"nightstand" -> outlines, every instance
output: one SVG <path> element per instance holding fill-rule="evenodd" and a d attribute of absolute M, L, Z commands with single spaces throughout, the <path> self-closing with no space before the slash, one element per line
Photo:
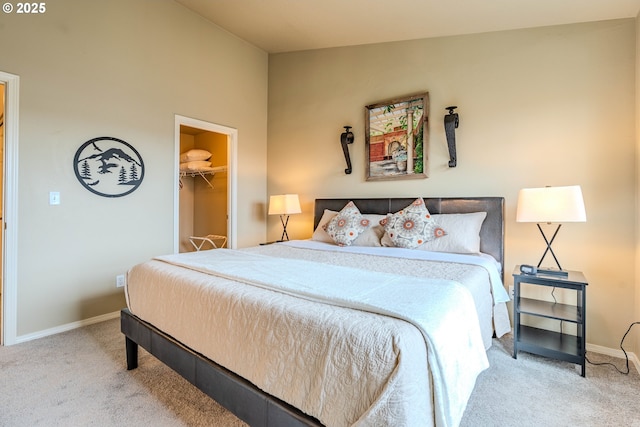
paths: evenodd
<path fill-rule="evenodd" d="M 518 350 L 574 363 L 581 366 L 581 375 L 585 378 L 586 330 L 586 287 L 588 283 L 582 272 L 576 271 L 569 271 L 566 277 L 550 274 L 524 274 L 520 272 L 520 266 L 516 266 L 513 274 L 514 280 L 514 335 L 513 358 L 517 358 Z M 522 285 L 567 289 L 575 292 L 575 304 L 564 304 L 530 298 L 521 297 Z M 520 324 L 522 315 L 559 320 L 576 324 L 576 336 L 528 326 Z"/>

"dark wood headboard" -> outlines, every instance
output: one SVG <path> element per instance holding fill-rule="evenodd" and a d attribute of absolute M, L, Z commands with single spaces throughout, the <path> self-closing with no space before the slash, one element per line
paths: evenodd
<path fill-rule="evenodd" d="M 480 236 L 480 248 L 482 252 L 492 255 L 501 265 L 504 273 L 504 197 L 490 197 L 432 198 L 424 197 L 427 208 L 433 214 L 487 212 L 487 216 L 481 227 Z M 314 230 L 317 226 L 325 209 L 339 211 L 351 200 L 362 213 L 383 215 L 396 212 L 404 208 L 413 202 L 415 198 L 359 198 L 355 199 L 315 199 Z"/>

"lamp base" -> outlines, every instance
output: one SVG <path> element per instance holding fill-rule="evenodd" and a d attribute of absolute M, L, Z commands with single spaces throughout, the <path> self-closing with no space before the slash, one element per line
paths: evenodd
<path fill-rule="evenodd" d="M 560 229 L 562 224 L 558 224 L 558 225 L 551 239 L 548 239 L 539 223 L 538 222 L 537 226 L 547 246 L 537 266 L 538 273 L 558 276 L 563 277 L 567 277 L 568 273 L 564 270 L 562 268 L 551 246 L 557 235 Z M 544 269 L 539 268 L 545 257 L 549 252 L 550 252 L 558 268 Z"/>
<path fill-rule="evenodd" d="M 277 241 L 282 242 L 290 240 L 287 231 L 287 226 L 289 218 L 289 215 L 280 215 L 280 219 L 283 226 L 283 231 L 281 237 L 281 239 Z"/>

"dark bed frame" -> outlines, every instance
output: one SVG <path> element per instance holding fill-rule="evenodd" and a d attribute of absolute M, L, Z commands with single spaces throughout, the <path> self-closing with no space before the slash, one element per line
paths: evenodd
<path fill-rule="evenodd" d="M 127 309 L 122 309 L 121 314 L 121 330 L 125 337 L 127 369 L 135 369 L 138 365 L 138 345 L 142 347 L 231 412 L 251 426 L 280 427 L 323 426 L 318 420 L 303 413 L 298 409 L 263 391 L 248 381 L 187 347 L 167 334 L 135 316 Z M 428 208 L 432 214 L 447 213 L 468 213 L 484 211 L 488 214 L 481 228 L 481 251 L 493 255 L 500 263 L 504 273 L 504 197 L 470 197 L 468 198 L 424 198 Z M 314 230 L 319 222 L 325 209 L 340 211 L 349 200 L 353 201 L 362 213 L 383 214 L 397 211 L 409 205 L 416 198 L 376 198 L 374 199 L 317 199 L 315 203 L 314 222 Z"/>

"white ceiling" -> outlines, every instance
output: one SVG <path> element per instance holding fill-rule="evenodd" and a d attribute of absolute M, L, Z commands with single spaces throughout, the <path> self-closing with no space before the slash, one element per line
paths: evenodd
<path fill-rule="evenodd" d="M 175 0 L 203 17 L 252 44 L 270 53 L 446 36 L 623 18 L 635 18 L 640 10 L 640 0 Z"/>

